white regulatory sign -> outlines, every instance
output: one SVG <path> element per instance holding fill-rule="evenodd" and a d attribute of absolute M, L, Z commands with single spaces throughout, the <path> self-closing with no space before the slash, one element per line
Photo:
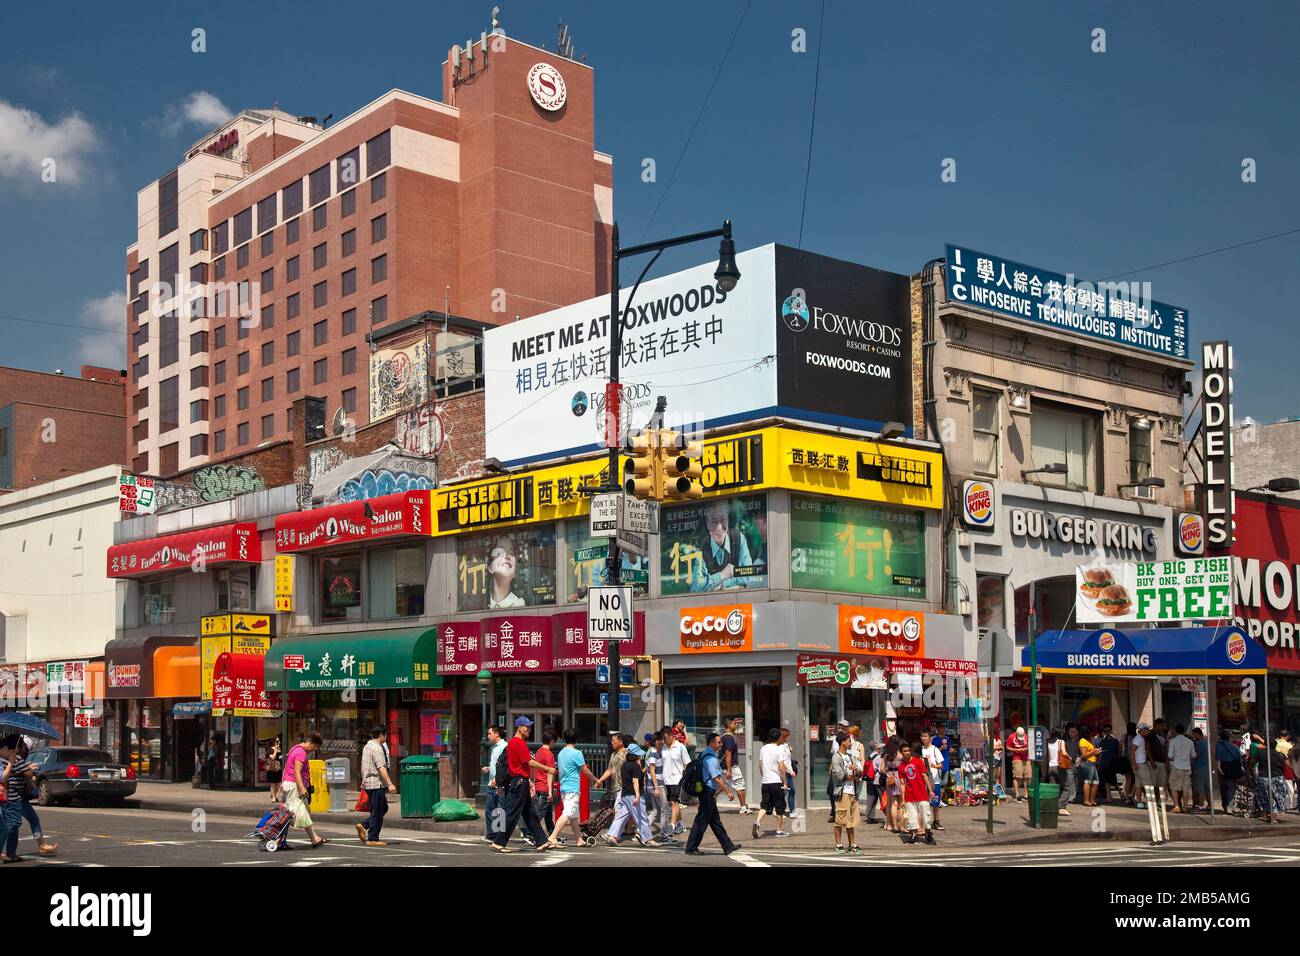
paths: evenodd
<path fill-rule="evenodd" d="M 657 534 L 659 530 L 658 524 L 659 514 L 659 503 L 655 501 L 642 501 L 637 499 L 624 497 L 624 520 L 622 526 L 625 530 L 642 534 Z"/>
<path fill-rule="evenodd" d="M 588 639 L 616 640 L 620 641 L 631 640 L 633 636 L 633 620 L 632 587 L 593 587 L 588 590 L 588 618 L 587 623 Z"/>
<path fill-rule="evenodd" d="M 590 537 L 613 537 L 617 534 L 619 522 L 618 520 L 621 495 L 617 493 L 596 494 L 591 498 L 590 515 Z"/>

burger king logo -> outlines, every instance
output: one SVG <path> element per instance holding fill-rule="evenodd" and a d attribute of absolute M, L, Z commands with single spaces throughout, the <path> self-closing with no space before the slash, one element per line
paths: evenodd
<path fill-rule="evenodd" d="M 1182 513 L 1179 518 L 1177 529 L 1177 544 L 1180 552 L 1189 555 L 1198 555 L 1204 552 L 1204 523 L 1201 515 L 1194 513 Z"/>
<path fill-rule="evenodd" d="M 1229 636 L 1226 648 L 1227 657 L 1234 665 L 1242 663 L 1246 657 L 1247 651 L 1246 638 L 1240 633 L 1234 633 Z"/>
<path fill-rule="evenodd" d="M 968 526 L 991 529 L 994 522 L 994 489 L 992 484 L 986 481 L 968 480 L 963 487 L 963 519 Z"/>
<path fill-rule="evenodd" d="M 1100 650 L 1107 652 L 1113 650 L 1115 643 L 1114 635 L 1109 633 L 1103 633 L 1100 637 L 1098 643 Z"/>

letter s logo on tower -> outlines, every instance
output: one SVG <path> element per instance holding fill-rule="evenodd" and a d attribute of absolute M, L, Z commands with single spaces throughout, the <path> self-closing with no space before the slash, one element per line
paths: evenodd
<path fill-rule="evenodd" d="M 547 63 L 536 63 L 528 73 L 527 84 L 531 97 L 538 106 L 553 113 L 563 108 L 567 99 L 567 89 L 562 76 L 555 67 Z"/>

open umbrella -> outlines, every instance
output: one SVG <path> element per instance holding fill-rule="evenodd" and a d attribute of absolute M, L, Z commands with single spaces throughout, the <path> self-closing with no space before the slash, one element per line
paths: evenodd
<path fill-rule="evenodd" d="M 46 721 L 27 713 L 15 711 L 0 712 L 0 730 L 20 733 L 34 737 L 60 741 L 62 736 Z"/>

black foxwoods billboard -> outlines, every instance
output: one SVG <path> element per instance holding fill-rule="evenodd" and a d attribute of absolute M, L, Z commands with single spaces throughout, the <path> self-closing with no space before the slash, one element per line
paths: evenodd
<path fill-rule="evenodd" d="M 778 401 L 784 415 L 810 417 L 830 423 L 878 428 L 886 422 L 898 421 L 911 433 L 913 417 L 913 382 L 910 283 L 909 277 L 779 245 L 776 249 L 778 380 Z"/>

